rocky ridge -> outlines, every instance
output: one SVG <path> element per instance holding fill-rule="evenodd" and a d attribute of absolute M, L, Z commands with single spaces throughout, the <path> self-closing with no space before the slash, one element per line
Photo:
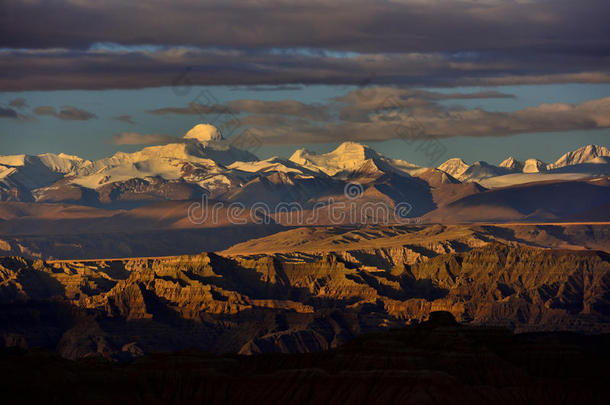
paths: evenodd
<path fill-rule="evenodd" d="M 450 311 L 460 322 L 487 325 L 502 325 L 518 331 L 573 330 L 595 333 L 608 331 L 610 308 L 607 291 L 610 286 L 610 260 L 607 254 L 594 251 L 549 250 L 493 243 L 467 252 L 441 254 L 424 261 L 410 263 L 400 252 L 388 252 L 399 264 L 386 269 L 375 266 L 354 254 L 326 254 L 320 257 L 269 255 L 225 257 L 215 254 L 161 258 L 141 258 L 114 260 L 46 262 L 7 257 L 0 260 L 1 335 L 6 346 L 50 347 L 69 359 L 95 355 L 111 359 L 128 358 L 149 352 L 194 347 L 209 351 L 249 354 L 264 352 L 310 352 L 332 348 L 362 333 L 422 322 L 435 310 Z"/>

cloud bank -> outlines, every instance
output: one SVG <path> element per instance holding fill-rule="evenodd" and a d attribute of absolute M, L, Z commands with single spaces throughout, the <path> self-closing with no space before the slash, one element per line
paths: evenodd
<path fill-rule="evenodd" d="M 369 81 L 375 84 L 406 84 L 439 86 L 590 82 L 610 82 L 610 26 L 607 22 L 610 5 L 606 0 L 538 0 L 516 1 L 490 0 L 440 0 L 432 2 L 417 0 L 366 1 L 362 0 L 252 0 L 232 1 L 158 0 L 151 2 L 72 0 L 14 0 L 5 4 L 0 19 L 0 90 L 135 88 L 169 86 L 188 68 L 190 84 L 291 86 L 295 83 L 356 84 Z"/>
<path fill-rule="evenodd" d="M 539 0 L 517 1 L 493 0 L 478 1 L 442 0 L 432 2 L 419 0 L 368 1 L 364 0 L 236 0 L 229 3 L 221 0 L 159 0 L 152 2 L 127 2 L 119 0 L 58 0 L 52 1 L 14 0 L 3 5 L 5 13 L 0 14 L 0 46 L 7 48 L 58 48 L 85 49 L 99 43 L 158 46 L 171 45 L 189 45 L 207 47 L 253 49 L 262 48 L 278 48 L 289 54 L 293 48 L 314 48 L 365 53 L 440 52 L 523 50 L 534 51 L 544 49 L 560 52 L 575 52 L 588 54 L 607 51 L 609 32 L 607 17 L 610 13 L 610 6 L 606 0 Z"/>
<path fill-rule="evenodd" d="M 280 120 L 272 122 L 265 128 L 260 121 L 258 126 L 250 129 L 265 144 L 279 144 L 354 141 L 370 142 L 394 139 L 415 140 L 423 137 L 444 138 L 461 136 L 466 137 L 508 136 L 523 133 L 554 132 L 606 128 L 610 127 L 610 97 L 574 104 L 558 103 L 541 105 L 512 112 L 492 112 L 481 109 L 448 109 L 436 103 L 420 103 L 398 98 L 386 98 L 377 104 L 368 104 L 364 107 L 354 92 L 346 97 L 347 102 L 341 109 L 341 121 L 309 122 Z M 249 121 L 240 120 L 245 125 L 256 122 L 256 116 L 251 116 Z M 370 92 L 374 89 L 368 89 L 360 92 Z"/>
<path fill-rule="evenodd" d="M 255 135 L 263 144 L 276 145 L 354 141 L 369 142 L 402 139 L 407 141 L 424 138 L 509 136 L 514 134 L 598 129 L 610 127 L 610 97 L 588 101 L 578 104 L 557 103 L 545 104 L 510 112 L 495 112 L 482 109 L 450 108 L 443 104 L 444 100 L 469 99 L 507 98 L 513 95 L 492 91 L 485 91 L 469 93 L 444 93 L 395 87 L 379 87 L 375 86 L 358 89 L 330 100 L 327 104 L 315 106 L 286 100 L 276 102 L 245 100 L 235 100 L 225 104 L 190 104 L 184 107 L 165 107 L 153 110 L 153 114 L 176 114 L 199 115 L 201 120 L 214 122 L 211 118 L 223 121 L 226 127 L 236 129 L 232 134 L 237 134 L 247 129 L 249 134 Z M 176 138 L 163 135 L 145 135 L 126 133 L 114 137 L 114 142 L 120 144 L 156 144 L 176 142 Z"/>
<path fill-rule="evenodd" d="M 603 54 L 590 56 L 573 53 L 565 55 L 553 55 L 540 51 L 535 57 L 518 54 L 489 54 L 477 53 L 470 55 L 439 53 L 364 54 L 351 56 L 285 55 L 268 52 L 250 52 L 243 50 L 228 52 L 206 49 L 179 48 L 148 52 L 144 51 L 114 52 L 94 50 L 0 50 L 0 68 L 5 74 L 0 77 L 0 90 L 9 91 L 35 90 L 135 88 L 194 85 L 248 85 L 258 88 L 262 85 L 311 84 L 396 84 L 426 86 L 490 85 L 583 82 L 597 83 L 610 81 L 610 57 Z"/>

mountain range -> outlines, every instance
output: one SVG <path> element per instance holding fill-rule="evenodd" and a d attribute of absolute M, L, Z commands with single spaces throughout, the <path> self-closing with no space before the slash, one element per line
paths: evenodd
<path fill-rule="evenodd" d="M 360 202 L 382 202 L 393 208 L 402 203 L 409 203 L 409 217 L 422 217 L 427 221 L 471 222 L 484 221 L 606 219 L 605 208 L 610 202 L 610 149 L 602 146 L 589 145 L 567 153 L 551 164 L 535 159 L 520 161 L 511 156 L 496 166 L 480 160 L 469 165 L 460 158 L 452 158 L 437 167 L 423 167 L 402 160 L 385 157 L 366 145 L 347 141 L 329 153 L 317 154 L 301 148 L 288 159 L 277 157 L 260 160 L 252 153 L 235 147 L 210 124 L 198 124 L 183 137 L 170 144 L 146 147 L 134 153 L 119 152 L 110 157 L 94 161 L 64 154 L 53 154 L 0 156 L 0 200 L 5 204 L 18 202 L 31 204 L 52 203 L 84 205 L 103 210 L 140 207 L 165 201 L 182 201 L 199 200 L 203 194 L 211 200 L 226 202 L 238 202 L 248 206 L 258 203 L 275 204 L 282 202 L 297 202 L 305 209 L 310 209 L 320 202 L 345 200 L 344 191 L 349 183 L 358 183 Z M 581 194 L 578 204 L 568 199 L 575 191 Z M 321 217 L 318 224 L 329 220 Z M 32 210 L 22 205 L 21 210 Z"/>

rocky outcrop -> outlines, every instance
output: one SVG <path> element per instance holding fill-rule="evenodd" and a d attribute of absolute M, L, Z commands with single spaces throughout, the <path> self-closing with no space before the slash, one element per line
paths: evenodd
<path fill-rule="evenodd" d="M 572 330 L 595 333 L 609 330 L 610 312 L 610 259 L 607 254 L 593 251 L 549 250 L 491 243 L 483 247 L 462 252 L 449 246 L 425 260 L 411 260 L 408 248 L 373 251 L 369 256 L 362 252 L 329 253 L 319 256 L 266 255 L 227 257 L 214 254 L 115 260 L 46 262 L 7 257 L 0 260 L 0 315 L 5 345 L 54 348 L 67 357 L 76 358 L 93 355 L 116 359 L 147 352 L 192 347 L 219 352 L 239 352 L 245 354 L 264 352 L 309 352 L 332 348 L 364 332 L 402 326 L 423 321 L 435 310 L 449 311 L 462 323 L 506 326 L 517 331 Z M 377 265 L 371 264 L 371 258 L 377 258 Z"/>

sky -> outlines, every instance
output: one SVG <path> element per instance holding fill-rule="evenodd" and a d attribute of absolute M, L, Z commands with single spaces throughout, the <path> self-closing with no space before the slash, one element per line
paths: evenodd
<path fill-rule="evenodd" d="M 506 0 L 300 1 L 288 0 L 230 1 L 157 0 L 136 2 L 72 0 L 13 0 L 0 6 L 0 154 L 62 152 L 96 160 L 119 151 L 134 151 L 150 145 L 174 142 L 198 122 L 209 122 L 219 127 L 227 139 L 247 136 L 257 141 L 246 146 L 261 158 L 277 155 L 288 157 L 300 147 L 323 153 L 345 141 L 364 142 L 384 155 L 430 166 L 457 155 L 470 163 L 480 159 L 496 164 L 510 155 L 522 160 L 533 156 L 551 163 L 564 153 L 587 144 L 610 145 L 610 29 L 606 19 L 610 5 L 600 0 Z"/>

